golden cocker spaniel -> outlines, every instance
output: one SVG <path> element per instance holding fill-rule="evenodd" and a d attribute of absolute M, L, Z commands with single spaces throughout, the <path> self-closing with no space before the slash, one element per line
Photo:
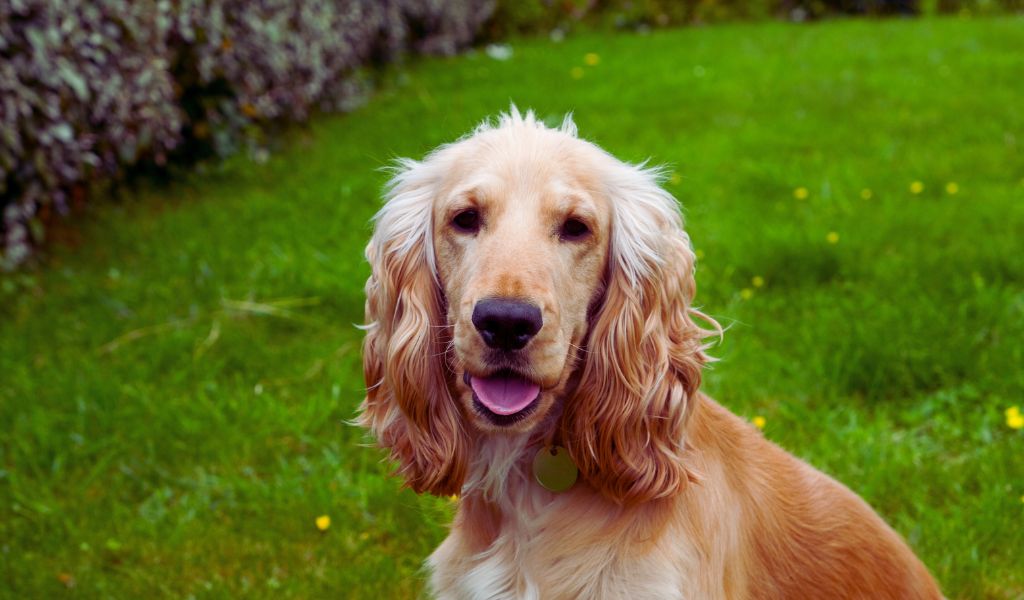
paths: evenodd
<path fill-rule="evenodd" d="M 658 170 L 623 163 L 578 136 L 569 117 L 555 130 L 513 107 L 509 113 L 418 161 L 400 160 L 366 252 L 373 271 L 366 285 L 365 377 L 368 389 L 359 419 L 398 464 L 398 474 L 417 492 L 460 496 L 450 535 L 428 559 L 432 592 L 441 599 L 646 599 L 941 598 L 936 583 L 900 537 L 849 489 L 789 454 L 699 391 L 707 337 L 721 329 L 694 308 L 694 256 L 673 196 L 658 185 Z"/>

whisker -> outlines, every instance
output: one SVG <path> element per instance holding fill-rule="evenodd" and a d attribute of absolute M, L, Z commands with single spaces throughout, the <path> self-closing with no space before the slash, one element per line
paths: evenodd
<path fill-rule="evenodd" d="M 445 356 L 447 355 L 455 349 L 455 344 L 454 340 L 450 340 L 446 342 L 445 347 L 439 352 L 431 355 L 430 354 L 430 358 L 435 358 Z M 447 366 L 448 362 L 449 361 L 445 361 Z"/>

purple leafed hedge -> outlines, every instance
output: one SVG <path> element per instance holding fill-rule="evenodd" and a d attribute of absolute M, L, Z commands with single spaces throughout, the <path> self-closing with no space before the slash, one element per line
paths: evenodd
<path fill-rule="evenodd" d="M 383 62 L 407 52 L 450 54 L 472 42 L 495 8 L 491 0 L 0 0 L 0 209 L 2 213 L 0 268 L 9 269 L 24 261 L 43 234 L 45 221 L 82 201 L 93 183 L 115 179 L 136 164 L 164 165 L 187 140 L 200 142 L 222 155 L 232 151 L 256 124 L 281 120 L 302 120 L 313 110 L 336 110 L 351 104 L 358 93 L 355 72 L 366 64 Z"/>

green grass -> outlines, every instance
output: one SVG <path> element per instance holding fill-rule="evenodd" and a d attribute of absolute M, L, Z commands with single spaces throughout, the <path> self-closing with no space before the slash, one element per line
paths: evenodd
<path fill-rule="evenodd" d="M 953 598 L 1022 598 L 1024 588 L 1024 432 L 1007 428 L 1002 410 L 1024 403 L 1024 122 L 1024 19 L 848 22 L 800 26 L 773 23 L 614 36 L 580 35 L 557 45 L 541 39 L 515 42 L 513 60 L 498 63 L 481 54 L 420 63 L 393 73 L 369 105 L 350 115 L 320 118 L 290 135 L 265 166 L 239 159 L 161 189 L 140 189 L 119 202 L 98 203 L 80 228 L 56 247 L 44 267 L 0 282 L 0 595 L 12 598 L 293 597 L 410 598 L 421 592 L 420 562 L 444 536 L 448 502 L 400 490 L 376 451 L 361 446 L 362 433 L 346 424 L 362 396 L 359 348 L 365 266 L 361 253 L 385 175 L 377 170 L 395 155 L 419 156 L 514 102 L 554 119 L 573 109 L 582 134 L 624 159 L 671 163 L 677 174 L 668 185 L 683 204 L 699 257 L 699 303 L 730 327 L 704 387 L 737 414 L 765 416 L 767 436 L 850 485 L 906 537 Z M 326 533 L 313 526 L 321 513 L 334 520 Z M 600 64 L 583 66 L 586 52 L 598 52 Z"/>

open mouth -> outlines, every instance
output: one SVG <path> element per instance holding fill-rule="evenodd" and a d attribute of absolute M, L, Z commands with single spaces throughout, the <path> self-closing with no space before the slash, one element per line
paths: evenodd
<path fill-rule="evenodd" d="M 511 370 L 503 369 L 484 377 L 471 376 L 467 371 L 464 375 L 464 382 L 472 388 L 474 409 L 496 425 L 510 425 L 522 420 L 535 410 L 540 393 L 540 386 Z"/>

